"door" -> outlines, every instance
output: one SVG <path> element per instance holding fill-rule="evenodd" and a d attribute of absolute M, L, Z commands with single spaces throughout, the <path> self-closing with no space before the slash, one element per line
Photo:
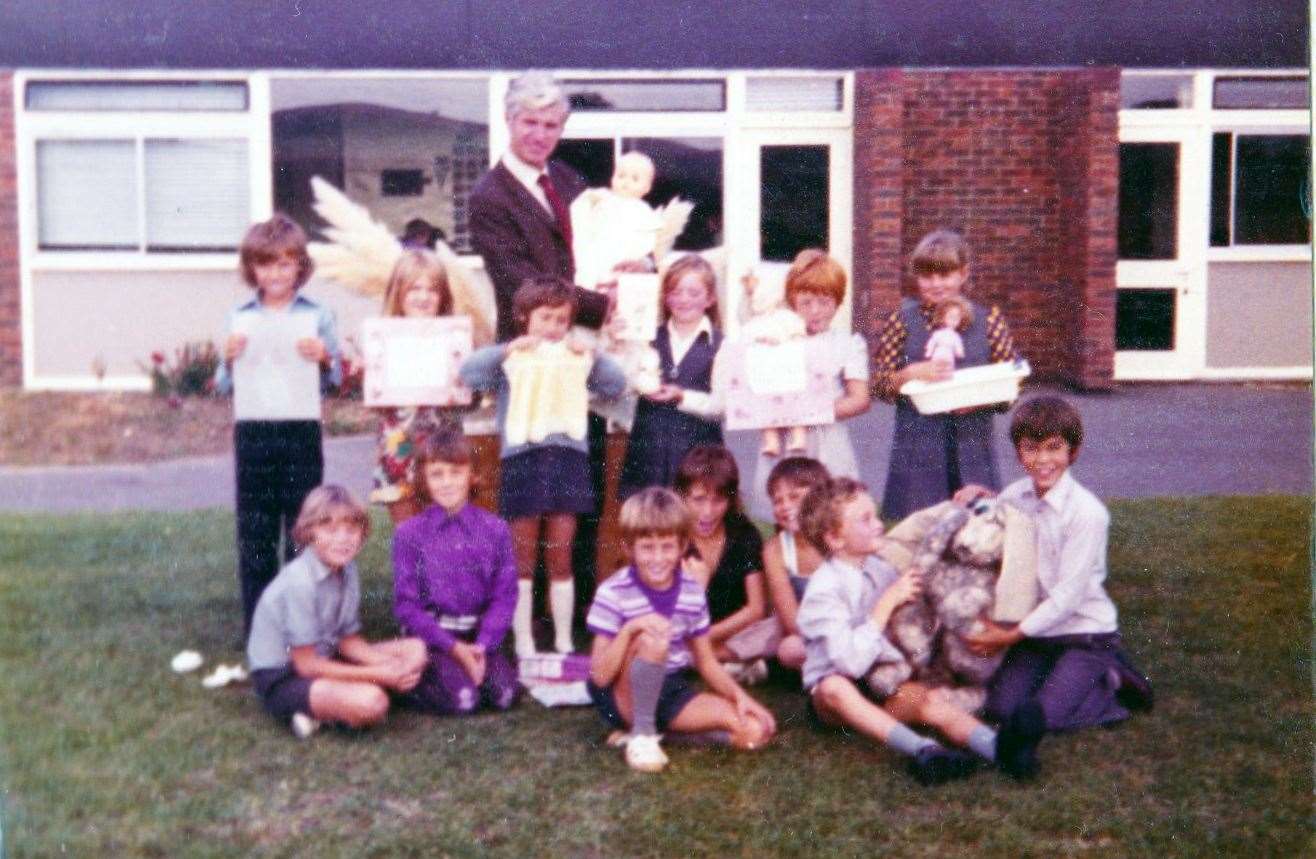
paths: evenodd
<path fill-rule="evenodd" d="M 814 130 L 773 128 L 738 131 L 728 142 L 729 151 L 726 216 L 727 256 L 726 312 L 724 325 L 733 332 L 738 325 L 745 296 L 740 286 L 740 278 L 751 269 L 761 278 L 782 279 L 798 251 L 813 247 L 825 248 L 852 276 L 852 132 L 848 129 L 824 129 Z M 845 331 L 851 326 L 852 288 L 848 292 L 833 324 Z"/>
<path fill-rule="evenodd" d="M 1209 222 L 1210 164 L 1209 135 L 1191 126 L 1121 128 L 1119 152 L 1119 198 L 1117 286 L 1114 371 L 1116 380 L 1173 380 L 1197 378 L 1205 364 L 1205 259 Z"/>

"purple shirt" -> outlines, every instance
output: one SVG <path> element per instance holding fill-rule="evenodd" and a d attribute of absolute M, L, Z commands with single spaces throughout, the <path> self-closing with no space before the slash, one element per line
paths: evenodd
<path fill-rule="evenodd" d="M 703 586 L 681 568 L 677 580 L 667 591 L 654 591 L 641 582 L 632 567 L 627 567 L 604 581 L 597 590 L 586 621 L 588 629 L 594 634 L 616 637 L 625 624 L 636 617 L 656 612 L 668 618 L 671 624 L 671 635 L 666 666 L 668 674 L 690 667 L 693 661 L 688 644 L 689 640 L 707 633 L 710 623 Z"/>
<path fill-rule="evenodd" d="M 448 653 L 459 638 L 469 640 L 469 632 L 477 630 L 475 641 L 490 652 L 501 643 L 508 630 L 517 598 L 517 575 L 510 530 L 502 519 L 470 503 L 452 515 L 436 503 L 399 526 L 393 539 L 394 615 L 407 633 L 421 638 L 429 646 Z"/>

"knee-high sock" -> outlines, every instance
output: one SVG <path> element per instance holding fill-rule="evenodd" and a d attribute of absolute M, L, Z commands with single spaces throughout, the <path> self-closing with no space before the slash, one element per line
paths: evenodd
<path fill-rule="evenodd" d="M 657 733 L 656 720 L 656 710 L 662 687 L 666 674 L 666 665 L 638 658 L 631 660 L 629 671 L 629 678 L 632 698 L 633 716 L 632 733 L 638 735 L 653 735 Z"/>
<path fill-rule="evenodd" d="M 573 651 L 572 636 L 572 624 L 575 606 L 574 582 L 570 580 L 554 581 L 550 583 L 549 592 L 550 611 L 553 619 L 555 639 L 555 649 L 560 653 L 569 653 Z"/>
<path fill-rule="evenodd" d="M 518 584 L 518 596 L 513 617 L 513 630 L 515 651 L 518 657 L 534 655 L 536 650 L 533 636 L 532 619 L 533 593 L 533 579 L 519 579 Z"/>

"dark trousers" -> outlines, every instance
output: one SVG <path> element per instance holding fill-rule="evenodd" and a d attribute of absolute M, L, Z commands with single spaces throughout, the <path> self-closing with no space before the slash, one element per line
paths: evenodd
<path fill-rule="evenodd" d="M 1003 723 L 1024 704 L 1034 700 L 1040 705 L 1048 731 L 1062 731 L 1110 724 L 1128 718 L 1129 712 L 1116 698 L 1126 662 L 1119 633 L 1107 633 L 1026 639 L 1012 646 L 990 684 L 986 712 L 993 720 Z"/>
<path fill-rule="evenodd" d="M 306 495 L 322 481 L 323 459 L 320 422 L 312 420 L 292 421 L 240 421 L 235 424 L 234 441 L 236 472 L 236 502 L 238 575 L 243 609 L 244 635 L 249 633 L 253 614 L 261 594 L 280 568 L 296 554 L 291 531 Z M 283 541 L 282 559 L 279 552 L 281 537 Z"/>

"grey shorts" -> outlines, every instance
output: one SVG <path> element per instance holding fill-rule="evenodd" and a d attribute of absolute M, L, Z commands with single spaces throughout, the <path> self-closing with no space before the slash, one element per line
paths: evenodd
<path fill-rule="evenodd" d="M 691 684 L 688 671 L 677 671 L 666 675 L 661 688 L 656 710 L 656 727 L 663 732 L 691 700 L 698 694 L 698 690 Z M 629 727 L 623 719 L 617 706 L 612 687 L 598 687 L 591 681 L 587 681 L 587 688 L 592 701 L 600 715 L 609 726 L 624 730 Z"/>
<path fill-rule="evenodd" d="M 290 664 L 279 668 L 255 670 L 251 672 L 251 680 L 253 688 L 267 712 L 283 723 L 288 723 L 296 712 L 302 712 L 311 717 L 310 690 L 313 680 L 298 675 Z"/>

